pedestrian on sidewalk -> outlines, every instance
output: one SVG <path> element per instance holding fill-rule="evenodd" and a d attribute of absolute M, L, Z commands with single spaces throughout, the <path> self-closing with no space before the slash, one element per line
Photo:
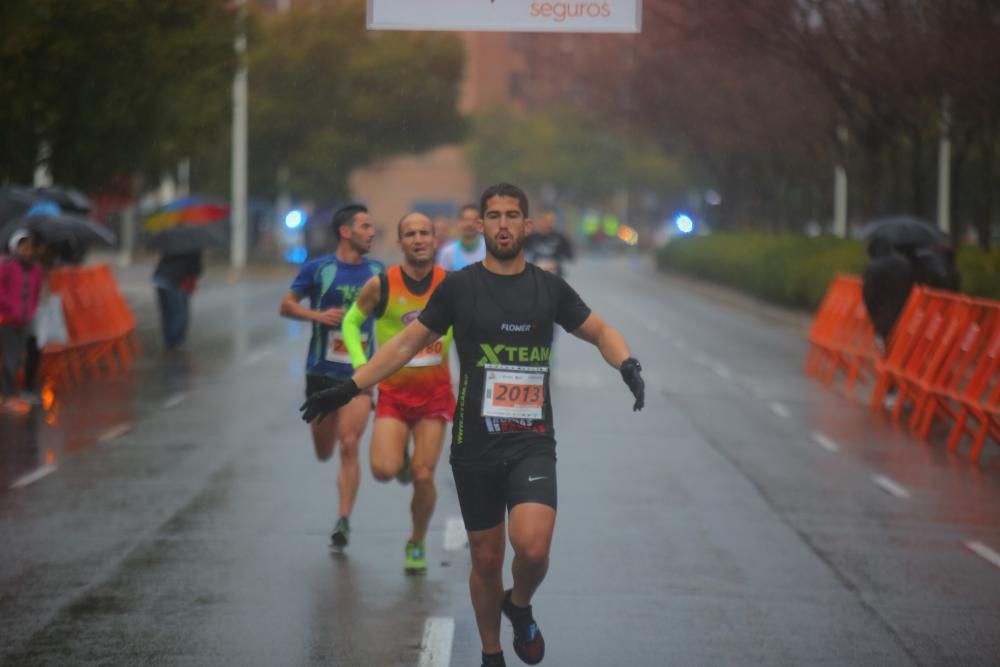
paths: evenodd
<path fill-rule="evenodd" d="M 35 243 L 41 240 L 38 235 L 26 230 L 19 230 L 13 233 L 8 244 L 9 255 L 0 260 L 0 411 L 24 413 L 30 406 L 17 397 L 17 376 L 22 367 L 27 346 L 28 329 L 35 315 L 42 286 L 43 268 L 34 260 Z"/>
<path fill-rule="evenodd" d="M 190 300 L 203 269 L 202 254 L 201 250 L 183 253 L 162 255 L 154 271 L 153 282 L 156 288 L 161 318 L 161 328 L 166 349 L 175 349 L 181 346 L 186 339 L 190 321 Z"/>
<path fill-rule="evenodd" d="M 960 277 L 955 263 L 954 252 L 950 247 L 941 245 L 895 245 L 878 236 L 870 242 L 867 249 L 870 261 L 863 271 L 862 280 L 863 302 L 885 351 L 894 327 L 914 286 L 921 285 L 938 289 L 958 292 L 960 284 Z"/>

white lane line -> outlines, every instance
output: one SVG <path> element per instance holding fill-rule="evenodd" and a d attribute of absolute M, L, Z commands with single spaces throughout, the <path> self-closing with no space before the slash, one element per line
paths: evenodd
<path fill-rule="evenodd" d="M 839 451 L 840 447 L 835 441 L 824 434 L 820 432 L 813 432 L 811 435 L 811 440 L 829 452 L 835 453 Z"/>
<path fill-rule="evenodd" d="M 101 443 L 110 441 L 120 437 L 128 433 L 132 428 L 132 424 L 128 422 L 124 422 L 113 426 L 98 436 L 97 441 Z"/>
<path fill-rule="evenodd" d="M 265 348 L 249 354 L 243 359 L 243 365 L 248 366 L 258 363 L 274 352 L 272 348 Z"/>
<path fill-rule="evenodd" d="M 779 417 L 787 419 L 791 417 L 791 413 L 787 406 L 782 403 L 778 402 L 773 402 L 770 404 L 770 408 L 773 413 Z"/>
<path fill-rule="evenodd" d="M 872 475 L 872 481 L 883 490 L 892 495 L 899 498 L 906 499 L 910 498 L 911 494 L 907 489 L 890 478 L 880 474 Z"/>
<path fill-rule="evenodd" d="M 175 407 L 187 399 L 188 395 L 187 393 L 177 393 L 167 398 L 164 403 L 163 406 L 164 409 L 170 409 Z"/>
<path fill-rule="evenodd" d="M 420 667 L 448 667 L 450 663 L 454 631 L 454 619 L 450 617 L 429 617 L 425 623 L 424 634 L 421 642 Z"/>
<path fill-rule="evenodd" d="M 963 546 L 993 565 L 1000 568 L 1000 554 L 990 548 L 984 544 L 977 541 L 963 541 Z"/>
<path fill-rule="evenodd" d="M 40 480 L 57 470 L 57 466 L 52 464 L 48 464 L 42 466 L 31 472 L 17 479 L 10 485 L 9 489 L 20 489 Z"/>
<path fill-rule="evenodd" d="M 444 537 L 444 549 L 447 551 L 457 551 L 465 548 L 467 543 L 467 535 L 462 518 L 449 518 L 446 522 L 446 527 Z"/>

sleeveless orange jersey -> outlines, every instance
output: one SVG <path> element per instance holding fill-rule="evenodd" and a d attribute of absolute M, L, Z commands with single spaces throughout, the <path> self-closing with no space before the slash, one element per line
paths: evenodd
<path fill-rule="evenodd" d="M 429 396 L 443 386 L 450 386 L 451 381 L 448 358 L 451 340 L 451 330 L 447 334 L 419 352 L 407 365 L 379 384 L 379 391 L 395 394 L 419 395 L 424 394 Z M 409 291 L 404 280 L 401 267 L 397 264 L 386 271 L 385 278 L 388 282 L 387 304 L 384 313 L 375 323 L 375 336 L 379 346 L 401 331 L 420 314 L 426 305 L 431 295 L 448 273 L 439 266 L 434 266 L 431 284 L 425 294 L 418 296 Z"/>

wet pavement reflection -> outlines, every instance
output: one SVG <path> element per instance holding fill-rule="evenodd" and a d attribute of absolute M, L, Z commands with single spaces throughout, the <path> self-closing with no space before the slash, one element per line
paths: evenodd
<path fill-rule="evenodd" d="M 584 260 L 569 278 L 587 301 L 624 331 L 647 376 L 647 409 L 637 416 L 619 379 L 585 343 L 561 335 L 554 359 L 554 407 L 559 445 L 559 518 L 549 575 L 535 603 L 550 646 L 545 665 L 879 664 L 993 665 L 1000 650 L 1000 571 L 962 545 L 969 539 L 1000 547 L 1000 453 L 994 451 L 977 468 L 933 445 L 922 445 L 867 410 L 803 376 L 800 365 L 806 347 L 800 334 L 686 293 L 631 264 Z M 110 664 L 367 665 L 386 667 L 418 665 L 428 619 L 453 620 L 452 665 L 478 665 L 479 641 L 468 598 L 469 550 L 449 539 L 450 526 L 462 523 L 450 469 L 443 460 L 435 475 L 439 497 L 427 540 L 429 573 L 420 579 L 402 575 L 411 487 L 375 483 L 368 472 L 370 426 L 362 443 L 362 481 L 347 553 L 334 556 L 327 546 L 335 518 L 337 465 L 317 463 L 306 427 L 298 420 L 307 327 L 277 317 L 277 305 L 289 282 L 276 280 L 209 285 L 196 295 L 191 342 L 182 350 L 165 354 L 157 339 L 151 293 L 133 290 L 144 354 L 129 374 L 54 396 L 50 407 L 19 418 L 0 417 L 0 531 L 0 663 L 13 665 Z M 49 475 L 16 490 L 9 486 L 33 474 Z M 881 477 L 906 490 L 906 497 L 894 495 Z"/>

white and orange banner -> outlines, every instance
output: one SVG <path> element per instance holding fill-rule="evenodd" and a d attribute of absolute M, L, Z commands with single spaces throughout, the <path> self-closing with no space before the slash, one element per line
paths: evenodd
<path fill-rule="evenodd" d="M 641 0 L 368 0 L 368 29 L 407 30 L 513 31 L 537 32 L 576 32 L 635 33 L 641 30 Z"/>

